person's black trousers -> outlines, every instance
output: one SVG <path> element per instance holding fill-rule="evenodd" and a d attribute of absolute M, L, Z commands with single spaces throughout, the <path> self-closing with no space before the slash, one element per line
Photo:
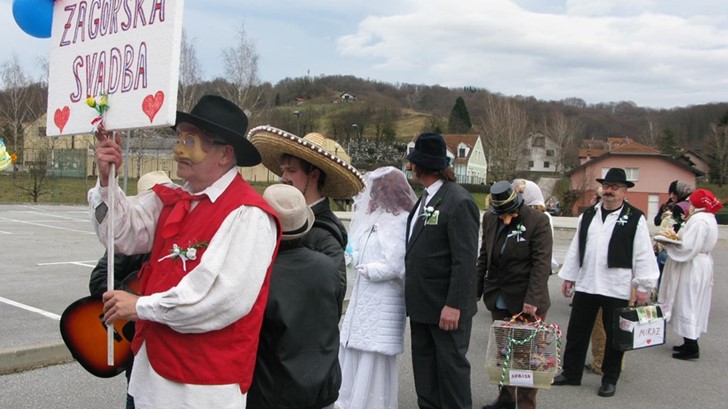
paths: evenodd
<path fill-rule="evenodd" d="M 602 317 L 606 335 L 605 353 L 602 368 L 603 373 L 602 382 L 616 384 L 620 376 L 622 360 L 624 352 L 613 348 L 614 320 L 614 314 L 617 309 L 627 307 L 629 302 L 627 300 L 580 292 L 575 292 L 573 299 L 571 313 L 568 326 L 563 361 L 563 375 L 570 380 L 581 381 L 590 340 L 591 333 L 599 308 L 602 308 Z"/>
<path fill-rule="evenodd" d="M 470 364 L 466 357 L 469 346 L 472 324 L 472 318 L 461 318 L 458 330 L 454 331 L 443 331 L 436 325 L 421 323 L 410 320 L 412 357 L 414 378 L 419 407 L 423 409 L 472 409 L 472 403 L 470 372 Z"/>

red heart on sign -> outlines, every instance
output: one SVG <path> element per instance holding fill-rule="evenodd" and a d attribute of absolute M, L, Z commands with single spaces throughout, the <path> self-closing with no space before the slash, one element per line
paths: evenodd
<path fill-rule="evenodd" d="M 164 101 L 164 93 L 161 91 L 157 91 L 154 96 L 150 95 L 146 96 L 143 101 L 142 105 L 142 109 L 145 114 L 149 117 L 150 123 L 153 122 L 154 118 L 161 108 Z"/>
<path fill-rule="evenodd" d="M 647 345 L 651 344 L 652 339 L 651 341 L 651 339 L 647 339 L 646 342 Z"/>
<path fill-rule="evenodd" d="M 70 116 L 70 108 L 67 106 L 65 106 L 61 109 L 56 109 L 54 115 L 54 121 L 56 125 L 59 129 L 62 134 L 64 128 L 68 121 Z"/>

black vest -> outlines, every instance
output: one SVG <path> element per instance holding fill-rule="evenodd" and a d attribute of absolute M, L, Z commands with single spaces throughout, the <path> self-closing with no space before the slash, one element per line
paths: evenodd
<path fill-rule="evenodd" d="M 632 268 L 633 248 L 633 244 L 640 218 L 644 215 L 640 210 L 624 201 L 619 217 L 613 229 L 609 244 L 607 259 L 609 268 Z M 580 266 L 582 266 L 585 252 L 588 230 L 593 218 L 596 214 L 596 206 L 592 206 L 584 212 L 579 229 L 579 246 Z M 620 222 L 625 219 L 627 222 Z"/>

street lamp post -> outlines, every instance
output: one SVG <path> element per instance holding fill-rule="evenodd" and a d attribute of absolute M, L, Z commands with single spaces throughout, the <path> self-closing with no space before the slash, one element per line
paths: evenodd
<path fill-rule="evenodd" d="M 302 112 L 297 110 L 292 113 L 297 117 L 297 136 L 301 137 L 300 119 L 301 114 L 302 116 Z"/>

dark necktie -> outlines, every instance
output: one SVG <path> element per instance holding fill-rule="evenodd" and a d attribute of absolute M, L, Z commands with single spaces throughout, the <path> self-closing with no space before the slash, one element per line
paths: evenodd
<path fill-rule="evenodd" d="M 419 219 L 422 217 L 426 204 L 428 193 L 429 192 L 425 189 L 422 194 L 418 212 L 417 215 L 417 219 Z"/>
<path fill-rule="evenodd" d="M 176 235 L 179 233 L 190 209 L 192 201 L 199 201 L 207 198 L 207 194 L 196 195 L 192 195 L 180 188 L 173 189 L 162 185 L 156 185 L 153 189 L 165 206 L 174 205 L 161 230 L 162 238 L 167 239 Z"/>

